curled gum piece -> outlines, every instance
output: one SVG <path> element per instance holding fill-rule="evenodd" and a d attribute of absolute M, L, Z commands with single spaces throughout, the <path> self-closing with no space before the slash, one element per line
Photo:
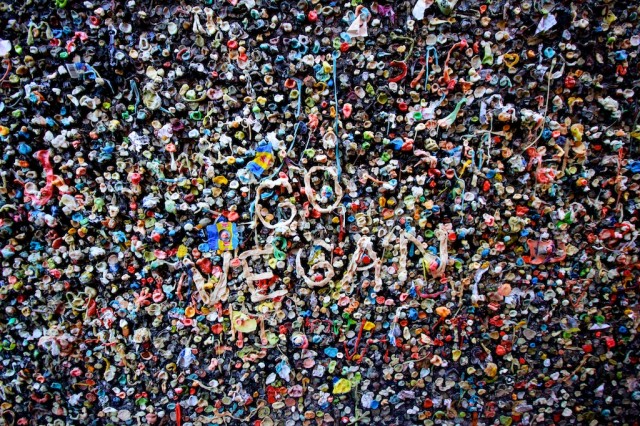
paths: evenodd
<path fill-rule="evenodd" d="M 306 172 L 304 177 L 305 189 L 309 201 L 315 209 L 321 213 L 329 213 L 335 210 L 338 206 L 343 196 L 343 190 L 339 183 L 336 169 L 332 167 L 322 166 L 314 166 L 307 172 Z M 313 173 L 320 170 L 321 171 L 325 171 L 333 178 L 335 186 L 335 201 L 330 207 L 321 207 L 315 199 L 315 192 L 311 186 L 311 177 Z"/>
<path fill-rule="evenodd" d="M 309 287 L 316 288 L 323 287 L 327 285 L 335 275 L 334 269 L 330 262 L 326 261 L 321 261 L 314 264 L 310 267 L 309 271 L 312 275 L 321 268 L 325 268 L 326 272 L 324 278 L 318 282 L 314 280 L 307 275 L 305 273 L 301 263 L 301 255 L 303 251 L 302 249 L 298 251 L 296 258 L 296 271 L 299 277 L 301 277 Z M 315 246 L 320 246 L 330 252 L 333 250 L 333 245 L 330 245 L 321 240 L 315 240 L 313 244 Z"/>
<path fill-rule="evenodd" d="M 288 219 L 281 221 L 274 225 L 273 225 L 266 221 L 259 211 L 260 203 L 260 196 L 265 188 L 270 189 L 278 187 L 283 187 L 287 189 L 290 194 L 294 192 L 288 178 L 286 176 L 273 180 L 265 180 L 260 183 L 256 190 L 255 204 L 256 212 L 256 216 L 261 223 L 268 229 L 273 229 L 287 227 L 292 223 L 297 213 L 296 207 L 289 201 L 280 202 L 277 207 L 284 208 L 288 208 L 291 210 L 291 214 Z M 255 225 L 255 218 L 254 223 Z"/>

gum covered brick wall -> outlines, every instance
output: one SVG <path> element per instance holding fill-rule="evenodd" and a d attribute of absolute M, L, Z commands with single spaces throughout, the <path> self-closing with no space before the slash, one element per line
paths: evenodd
<path fill-rule="evenodd" d="M 0 178 L 0 413 L 6 425 L 414 425 L 564 425 L 637 424 L 639 396 L 637 334 L 639 329 L 637 229 L 640 173 L 638 107 L 640 32 L 637 1 L 422 0 L 363 2 L 240 0 L 91 2 L 30 0 L 0 3 Z"/>

